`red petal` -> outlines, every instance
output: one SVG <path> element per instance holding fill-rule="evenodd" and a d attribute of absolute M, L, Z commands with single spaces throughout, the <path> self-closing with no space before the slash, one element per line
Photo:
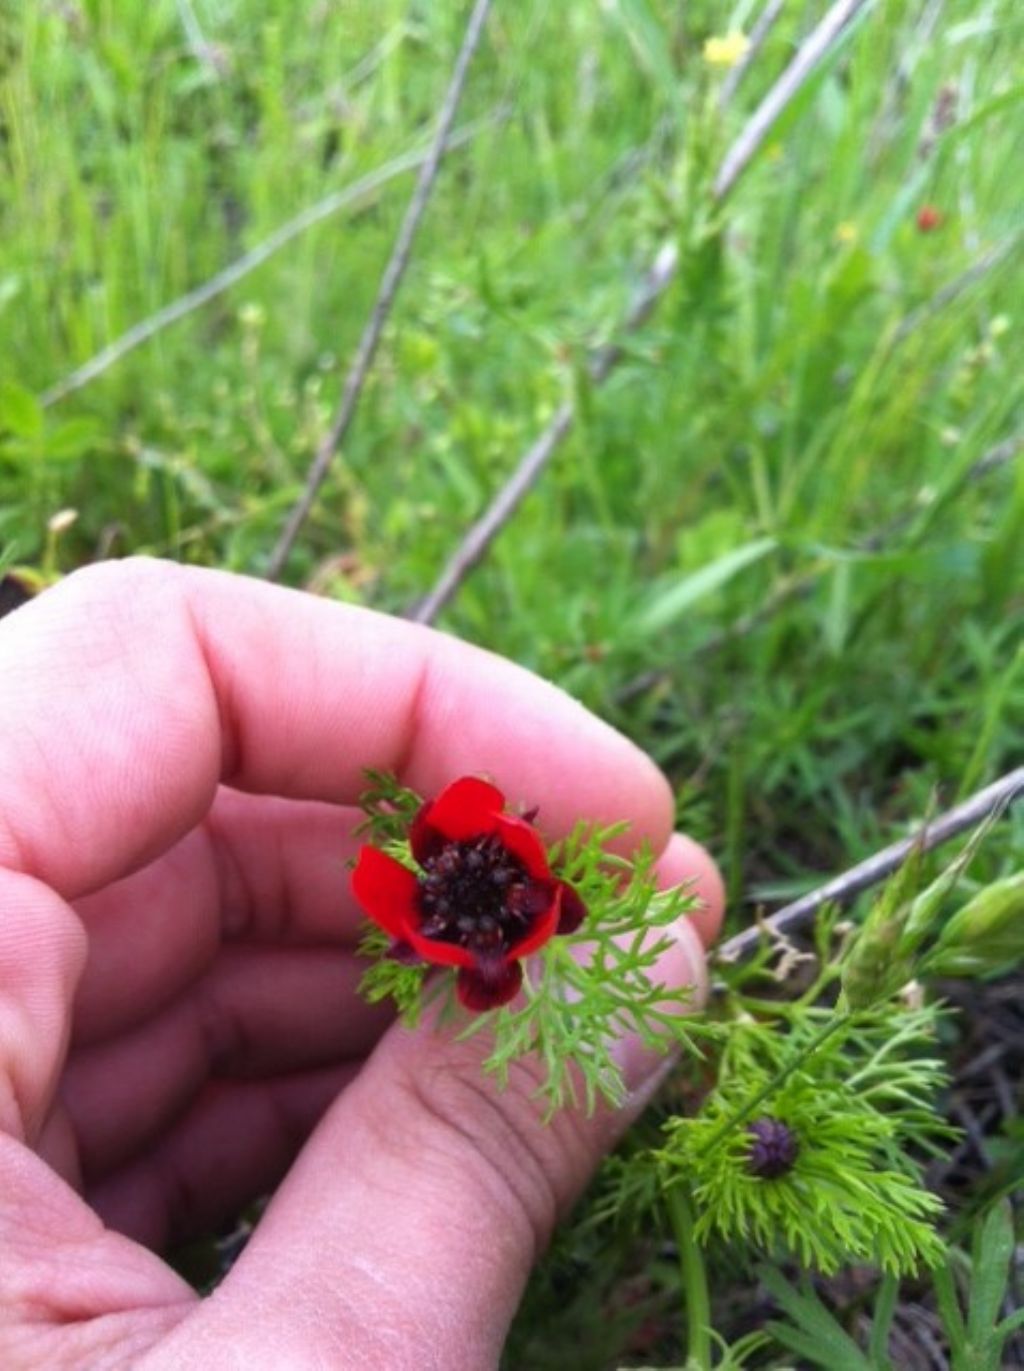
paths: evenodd
<path fill-rule="evenodd" d="M 416 929 L 406 929 L 405 939 L 422 959 L 433 964 L 466 967 L 473 967 L 477 960 L 473 953 L 461 945 L 438 939 L 425 937 Z"/>
<path fill-rule="evenodd" d="M 522 862 L 530 876 L 542 880 L 551 877 L 545 848 L 536 829 L 522 819 L 503 814 L 498 817 L 497 827 L 498 832 L 505 847 Z"/>
<path fill-rule="evenodd" d="M 419 924 L 420 918 L 417 903 L 418 884 L 415 875 L 395 859 L 370 846 L 362 846 L 351 880 L 353 893 L 368 917 L 399 941 L 410 941 L 409 934 Z"/>
<path fill-rule="evenodd" d="M 516 958 L 523 957 L 537 950 L 554 936 L 557 930 L 559 921 L 560 887 L 556 885 L 551 894 L 550 903 L 547 909 L 537 916 L 536 920 L 522 939 L 510 946 L 507 955 Z"/>
<path fill-rule="evenodd" d="M 412 854 L 419 864 L 423 865 L 426 859 L 437 853 L 446 841 L 444 835 L 437 830 L 430 818 L 434 808 L 434 801 L 427 800 L 420 808 L 410 826 L 409 837 Z"/>
<path fill-rule="evenodd" d="M 495 831 L 498 819 L 504 804 L 504 796 L 496 787 L 476 777 L 463 777 L 451 783 L 432 802 L 429 813 L 429 824 L 448 841 L 459 841 Z"/>
<path fill-rule="evenodd" d="M 498 961 L 494 962 L 481 962 L 476 967 L 460 969 L 457 979 L 457 995 L 460 1002 L 468 1009 L 480 1012 L 505 1004 L 515 997 L 522 983 L 523 975 L 521 965 L 516 961 Z"/>
<path fill-rule="evenodd" d="M 586 917 L 588 911 L 584 902 L 573 887 L 565 882 L 559 882 L 561 897 L 560 904 L 560 915 L 557 930 L 558 935 L 570 934 L 577 930 Z"/>

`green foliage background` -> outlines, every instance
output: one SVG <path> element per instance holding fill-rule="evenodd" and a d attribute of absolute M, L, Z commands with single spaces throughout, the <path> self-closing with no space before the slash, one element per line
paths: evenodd
<path fill-rule="evenodd" d="M 724 859 L 733 901 L 782 893 L 871 849 L 938 784 L 967 791 L 1019 753 L 1024 715 L 1021 639 L 1024 518 L 1020 278 L 1022 130 L 1019 54 L 1024 16 L 1013 0 L 892 0 L 872 6 L 781 121 L 720 213 L 710 211 L 709 186 L 723 151 L 824 5 L 790 4 L 728 109 L 716 106 L 722 75 L 701 57 L 706 37 L 752 21 L 752 4 L 519 1 L 496 5 L 458 120 L 485 125 L 445 166 L 356 426 L 288 568 L 288 579 L 396 611 L 411 605 L 564 394 L 576 393 L 582 420 L 541 483 L 446 615 L 443 623 L 558 680 L 650 748 L 678 780 L 686 821 Z M 43 409 L 38 398 L 119 334 L 260 243 L 292 215 L 426 141 L 467 13 L 455 0 L 356 0 L 295 6 L 282 0 L 6 1 L 0 32 L 0 538 L 18 563 L 44 557 L 47 518 L 64 505 L 80 511 L 56 556 L 62 570 L 101 553 L 147 552 L 259 573 L 331 412 L 412 183 L 408 174 L 297 238 L 228 292 L 131 353 L 88 386 Z M 674 236 L 684 248 L 681 276 L 613 379 L 597 393 L 584 382 L 587 346 L 608 336 L 659 243 Z M 624 703 L 622 689 L 646 671 L 670 673 Z M 943 216 L 930 234 L 914 222 L 925 203 Z M 1003 459 L 979 477 L 973 466 L 998 444 Z M 189 44 L 189 11 L 210 48 Z"/>
<path fill-rule="evenodd" d="M 1021 440 L 1020 193 L 1022 95 L 1010 60 L 1024 25 L 1013 4 L 947 4 L 928 32 L 929 5 L 878 5 L 771 138 L 718 220 L 703 224 L 715 161 L 808 22 L 804 6 L 782 21 L 729 111 L 713 113 L 718 76 L 701 59 L 703 38 L 726 27 L 720 7 L 633 0 L 563 6 L 529 2 L 496 10 L 461 120 L 490 119 L 468 148 L 451 154 L 355 432 L 288 571 L 300 583 L 334 554 L 348 554 L 328 578 L 332 591 L 400 610 L 420 592 L 565 391 L 577 391 L 584 421 L 446 619 L 449 626 L 559 679 L 649 745 L 687 786 L 692 820 L 732 861 L 768 871 L 855 855 L 916 775 L 967 789 L 1020 743 L 1024 678 L 1012 650 L 1021 637 L 1024 483 L 1013 458 L 976 480 L 969 471 L 994 444 Z M 213 273 L 307 205 L 424 141 L 461 33 L 461 5 L 398 3 L 294 6 L 259 0 L 197 6 L 214 62 L 197 60 L 173 2 L 10 5 L 3 22 L 2 534 L 20 562 L 41 557 L 48 515 L 70 503 L 81 515 L 60 556 L 65 569 L 109 546 L 258 571 L 334 402 L 409 189 L 408 178 L 305 235 L 219 300 L 132 354 L 87 388 L 43 411 L 34 399 L 126 328 Z M 589 394 L 581 375 L 586 343 L 607 336 L 656 245 L 676 232 L 687 252 L 681 280 L 605 391 Z M 732 645 L 719 637 L 799 579 L 807 588 Z M 1004 260 L 945 304 L 941 292 L 995 246 Z M 616 693 L 648 667 L 674 673 L 624 708 Z M 688 577 L 737 553 L 734 573 L 704 594 Z M 939 229 L 921 234 L 914 213 L 927 202 L 944 216 Z M 942 102 L 956 108 L 952 126 L 933 136 Z"/>
<path fill-rule="evenodd" d="M 538 486 L 443 617 L 442 625 L 551 676 L 652 751 L 677 783 L 682 823 L 712 847 L 727 874 L 732 926 L 748 924 L 753 903 L 795 894 L 903 832 L 937 787 L 952 801 L 1018 762 L 1024 737 L 1024 290 L 1023 10 L 1017 0 L 875 0 L 773 131 L 726 204 L 714 207 L 710 189 L 725 150 L 826 4 L 791 0 L 733 100 L 719 107 L 723 75 L 702 58 L 704 40 L 757 17 L 750 0 L 497 0 L 458 119 L 476 132 L 447 159 L 353 431 L 286 570 L 289 582 L 397 612 L 412 605 L 564 396 L 574 395 L 581 419 Z M 58 573 L 98 556 L 142 552 L 260 574 L 335 405 L 413 181 L 400 174 L 290 242 L 237 284 L 58 401 L 53 388 L 111 341 L 263 242 L 294 215 L 426 144 L 470 6 L 446 0 L 0 0 L 0 548 L 13 562 Z M 678 279 L 603 390 L 586 381 L 588 349 L 610 337 L 651 259 L 666 239 L 683 253 Z M 602 1366 L 609 1314 L 600 1285 L 577 1295 L 575 1364 Z M 990 876 L 1021 866 L 1024 805 L 983 851 Z M 65 506 L 79 517 L 58 539 L 46 525 Z M 941 217 L 928 233 L 916 221 L 924 205 Z"/>

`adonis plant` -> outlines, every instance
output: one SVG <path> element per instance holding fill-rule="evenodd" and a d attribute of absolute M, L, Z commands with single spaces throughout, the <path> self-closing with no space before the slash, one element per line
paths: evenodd
<path fill-rule="evenodd" d="M 989 973 L 1013 963 L 1024 950 L 1024 878 L 1010 877 L 978 891 L 955 913 L 958 885 L 982 835 L 927 885 L 923 852 L 915 848 L 856 930 L 827 905 L 819 912 L 811 945 L 802 950 L 767 928 L 754 957 L 736 965 L 721 960 L 709 1009 L 678 1016 L 688 993 L 651 983 L 648 973 L 671 939 L 667 927 L 695 907 L 686 889 L 658 890 L 649 851 L 627 860 L 609 849 L 625 828 L 581 825 L 568 837 L 548 846 L 537 809 L 517 809 L 491 781 L 470 775 L 423 799 L 384 774 L 372 774 L 363 802 L 366 840 L 352 869 L 352 888 L 370 923 L 361 948 L 370 960 L 362 988 L 371 1001 L 391 997 L 411 1024 L 433 1003 L 441 1021 L 468 1035 L 487 1027 L 493 1045 L 483 1067 L 503 1083 L 514 1060 L 532 1056 L 543 1065 L 539 1087 L 549 1114 L 570 1103 L 590 1109 L 622 1099 L 625 1087 L 610 1044 L 622 1028 L 681 1056 L 659 1118 L 649 1119 L 606 1166 L 591 1200 L 563 1243 L 665 1225 L 673 1237 L 687 1338 L 686 1371 L 747 1364 L 773 1342 L 817 1365 L 890 1368 L 886 1344 L 898 1282 L 905 1277 L 934 1281 L 943 1318 L 955 1320 L 958 1308 L 941 1202 L 924 1184 L 924 1164 L 950 1147 L 955 1134 L 936 1105 L 948 1078 L 936 1044 L 945 1010 L 925 986 L 939 976 Z M 722 1259 L 758 1268 L 764 1288 L 789 1319 L 728 1346 L 714 1330 L 709 1268 Z M 865 1358 L 806 1282 L 856 1264 L 878 1271 L 874 1360 Z M 948 1330 L 973 1357 L 983 1343 L 996 1358 L 1012 1327 L 992 1314 L 972 1344 L 965 1325 Z M 976 1261 L 989 1264 L 1005 1285 L 1007 1262 L 985 1249 Z M 977 1243 L 1006 1228 L 994 1219 L 977 1229 Z M 828 1332 L 819 1348 L 808 1329 Z M 840 1346 L 851 1359 L 827 1361 Z"/>
<path fill-rule="evenodd" d="M 466 1034 L 488 1025 L 495 1043 L 484 1067 L 503 1081 L 514 1059 L 537 1053 L 547 1069 L 540 1089 L 552 1111 L 572 1100 L 593 1109 L 599 1096 L 620 1103 L 625 1087 L 610 1044 L 619 1030 L 636 1032 L 647 1045 L 665 1051 L 682 1039 L 695 1054 L 701 1029 L 679 1028 L 676 1011 L 690 992 L 652 985 L 647 973 L 672 942 L 666 929 L 695 905 L 687 890 L 658 891 L 650 853 L 641 852 L 630 862 L 610 852 L 608 845 L 626 825 L 597 829 L 582 824 L 564 840 L 545 847 L 536 810 L 514 813 L 500 790 L 480 777 L 463 777 L 425 801 L 387 776 L 374 773 L 364 799 L 366 842 L 351 873 L 354 894 L 373 924 L 361 947 L 373 960 L 362 985 L 369 1000 L 393 998 L 410 1023 L 416 1023 L 425 1004 L 439 998 L 444 1019 L 461 1014 Z"/>

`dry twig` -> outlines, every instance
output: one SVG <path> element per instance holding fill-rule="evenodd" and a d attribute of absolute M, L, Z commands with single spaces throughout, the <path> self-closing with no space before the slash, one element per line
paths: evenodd
<path fill-rule="evenodd" d="M 411 614 L 417 622 L 432 623 L 508 521 L 574 423 L 576 410 L 571 398 L 564 401 L 541 436 L 526 451 L 503 486 L 497 492 L 484 514 L 470 527 L 448 561 L 431 591 Z M 817 63 L 824 57 L 854 14 L 871 0 L 837 0 L 808 37 L 727 152 L 714 183 L 713 199 L 718 204 L 728 195 L 762 143 L 771 126 L 806 81 Z M 630 332 L 650 313 L 673 280 L 678 262 L 674 244 L 663 245 L 647 274 L 643 296 L 644 308 L 638 319 L 636 304 L 623 321 L 623 331 Z M 600 352 L 591 369 L 594 384 L 600 386 L 622 357 L 623 348 L 613 345 Z"/>
<path fill-rule="evenodd" d="M 427 624 L 432 622 L 475 564 L 481 559 L 501 527 L 505 524 L 572 426 L 576 412 L 571 400 L 564 400 L 549 425 L 526 453 L 481 518 L 472 525 L 459 544 L 430 593 L 409 616 L 416 622 Z M 625 332 L 633 331 L 644 322 L 675 272 L 678 256 L 673 244 L 662 248 L 625 320 Z M 622 344 L 611 344 L 599 352 L 590 369 L 592 383 L 600 385 L 622 357 Z"/>
<path fill-rule="evenodd" d="M 1003 263 L 1024 243 L 1024 233 L 1019 231 L 1011 234 L 985 251 L 977 259 L 920 306 L 909 313 L 896 328 L 892 337 L 892 347 L 900 344 L 911 334 Z"/>
<path fill-rule="evenodd" d="M 215 79 L 219 79 L 221 72 L 221 53 L 204 35 L 192 4 L 190 0 L 176 0 L 178 12 L 193 56 L 205 67 Z"/>
<path fill-rule="evenodd" d="M 744 77 L 756 60 L 772 28 L 780 16 L 785 4 L 785 0 L 768 0 L 767 4 L 751 30 L 748 48 L 739 62 L 728 72 L 722 85 L 719 97 L 719 108 L 724 109 L 731 101 Z"/>
<path fill-rule="evenodd" d="M 749 635 L 774 618 L 779 611 L 795 599 L 811 592 L 822 576 L 836 564 L 826 558 L 783 578 L 757 607 L 694 645 L 686 659 L 685 666 L 690 667 L 695 660 L 713 655 L 732 643 Z M 963 476 L 964 484 L 973 484 L 1014 460 L 1024 449 L 1024 433 L 1019 433 L 997 443 L 974 462 Z M 649 669 L 628 680 L 613 695 L 616 704 L 627 704 L 656 686 L 671 680 L 678 668 L 674 666 Z M 913 505 L 900 513 L 885 529 L 866 538 L 861 546 L 866 550 L 875 551 L 885 549 L 889 539 L 897 534 L 913 518 Z M 923 493 L 919 491 L 917 503 L 921 501 Z"/>
<path fill-rule="evenodd" d="M 1010 805 L 1024 794 L 1024 769 L 1022 765 L 959 804 L 922 825 L 916 834 L 891 844 L 810 893 L 787 905 L 762 921 L 761 925 L 748 928 L 723 943 L 717 954 L 717 960 L 732 963 L 750 956 L 760 944 L 766 930 L 786 935 L 803 926 L 826 904 L 847 905 L 862 892 L 884 880 L 902 865 L 915 846 L 926 852 L 942 845 L 966 830 L 975 827 L 995 812 Z"/>
<path fill-rule="evenodd" d="M 781 114 L 806 82 L 814 69 L 834 45 L 848 24 L 871 0 L 836 0 L 801 46 L 779 79 L 775 82 L 749 120 L 724 159 L 714 184 L 715 199 L 724 199 L 736 183 Z"/>
<path fill-rule="evenodd" d="M 332 215 L 367 198 L 393 179 L 423 166 L 429 156 L 429 148 L 403 153 L 349 185 L 333 191 L 286 222 L 255 246 L 210 278 L 130 328 L 87 361 L 52 386 L 39 397 L 43 407 L 50 407 L 97 378 L 136 348 L 147 342 L 167 327 L 194 312 L 224 293 L 294 239 Z M 491 118 L 463 126 L 447 140 L 446 152 L 466 145 L 481 129 L 490 125 Z"/>
<path fill-rule="evenodd" d="M 419 176 L 346 381 L 338 412 L 310 467 L 302 493 L 288 517 L 268 563 L 268 577 L 276 580 L 312 507 L 332 461 L 348 433 L 386 322 L 410 259 L 413 243 L 434 187 L 471 62 L 492 4 L 492 0 L 476 0 L 445 96 L 430 150 Z"/>

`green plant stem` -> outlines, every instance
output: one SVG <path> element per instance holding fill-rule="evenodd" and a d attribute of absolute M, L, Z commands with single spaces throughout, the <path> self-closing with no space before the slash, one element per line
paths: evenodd
<path fill-rule="evenodd" d="M 709 1293 L 703 1256 L 694 1236 L 694 1219 L 692 1199 L 688 1188 L 683 1183 L 669 1186 L 665 1195 L 677 1247 L 684 1297 L 687 1334 L 687 1367 L 711 1370 L 711 1321 Z"/>
<path fill-rule="evenodd" d="M 802 1049 L 750 1099 L 718 1128 L 707 1141 L 698 1155 L 703 1157 L 717 1147 L 726 1136 L 750 1117 L 758 1107 L 782 1085 L 796 1069 L 824 1044 L 827 1039 L 850 1023 L 855 1016 L 851 1011 L 837 1015 Z"/>
<path fill-rule="evenodd" d="M 825 966 L 811 986 L 797 999 L 793 1003 L 795 1009 L 800 1010 L 815 1004 L 831 984 L 838 980 L 841 973 L 837 966 Z"/>

